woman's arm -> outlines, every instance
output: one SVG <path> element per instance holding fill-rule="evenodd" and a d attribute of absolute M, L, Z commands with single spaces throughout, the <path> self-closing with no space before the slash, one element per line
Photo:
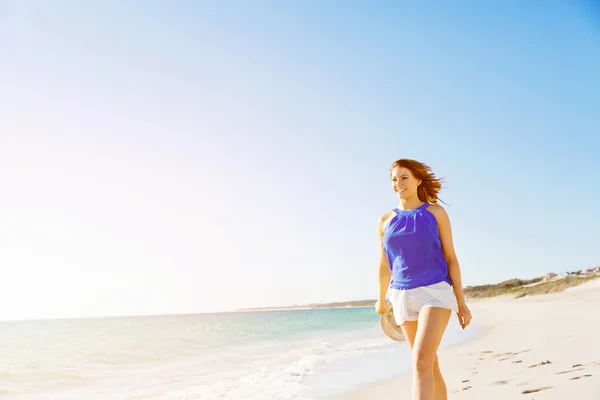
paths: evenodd
<path fill-rule="evenodd" d="M 448 265 L 449 273 L 450 278 L 459 307 L 458 318 L 463 329 L 469 325 L 472 317 L 465 300 L 462 283 L 460 266 L 454 249 L 451 225 L 449 218 L 444 208 L 437 203 L 429 207 L 436 218 L 438 225 L 438 230 L 442 248 Z"/>
<path fill-rule="evenodd" d="M 460 303 L 464 303 L 465 301 L 462 284 L 461 275 L 461 271 L 454 247 L 450 220 L 445 210 L 442 206 L 437 204 L 430 206 L 430 208 L 436 218 L 438 225 L 438 230 L 443 252 L 448 265 L 450 278 L 458 301 Z"/>
<path fill-rule="evenodd" d="M 391 279 L 391 272 L 387 256 L 384 250 L 383 243 L 383 237 L 385 224 L 388 219 L 388 213 L 379 218 L 378 223 L 379 249 L 380 247 L 380 258 L 378 270 L 379 292 L 379 296 L 378 300 L 381 305 L 385 305 L 385 299 Z"/>

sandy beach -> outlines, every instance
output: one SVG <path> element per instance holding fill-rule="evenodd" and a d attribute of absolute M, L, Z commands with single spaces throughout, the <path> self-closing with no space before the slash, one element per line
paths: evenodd
<path fill-rule="evenodd" d="M 580 400 L 600 400 L 600 311 L 600 279 L 596 279 L 560 293 L 519 298 L 504 297 L 470 302 L 472 309 L 485 309 L 479 315 L 474 314 L 474 323 L 484 328 L 482 335 L 468 342 L 440 350 L 438 354 L 448 389 L 448 399 L 464 400 L 485 399 L 500 400 L 511 399 L 562 400 L 570 398 Z M 389 380 L 373 383 L 344 394 L 333 396 L 331 400 L 411 399 L 411 373 Z"/>

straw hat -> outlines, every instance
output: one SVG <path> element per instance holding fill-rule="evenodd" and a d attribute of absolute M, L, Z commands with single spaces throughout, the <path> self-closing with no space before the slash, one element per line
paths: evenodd
<path fill-rule="evenodd" d="M 386 303 L 386 312 L 381 315 L 380 319 L 381 327 L 383 331 L 386 336 L 395 341 L 404 341 L 405 339 L 403 332 L 402 334 L 401 326 L 397 325 L 394 317 L 392 304 L 388 300 Z"/>

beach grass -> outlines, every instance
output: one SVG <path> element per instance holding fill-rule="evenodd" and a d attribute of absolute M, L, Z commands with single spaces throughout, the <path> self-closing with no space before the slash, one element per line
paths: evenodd
<path fill-rule="evenodd" d="M 598 275 L 577 276 L 577 275 L 549 281 L 543 281 L 543 278 L 537 278 L 530 280 L 513 279 L 492 285 L 483 285 L 464 288 L 465 296 L 469 298 L 487 298 L 505 295 L 511 296 L 517 298 L 528 296 L 555 293 L 560 292 L 568 288 L 577 286 L 599 277 Z"/>
<path fill-rule="evenodd" d="M 539 277 L 527 280 L 519 279 L 512 279 L 495 284 L 488 284 L 476 286 L 468 286 L 464 288 L 464 292 L 467 299 L 478 299 L 491 298 L 501 296 L 510 296 L 515 298 L 561 292 L 568 288 L 577 286 L 594 279 L 600 278 L 600 272 L 589 274 L 581 274 L 581 270 L 567 274 L 567 276 L 550 278 L 546 277 Z M 345 301 L 328 303 L 295 305 L 282 307 L 275 307 L 253 308 L 238 310 L 241 311 L 273 310 L 284 309 L 312 309 L 333 308 L 356 307 L 373 307 L 377 299 L 365 299 L 367 300 Z"/>

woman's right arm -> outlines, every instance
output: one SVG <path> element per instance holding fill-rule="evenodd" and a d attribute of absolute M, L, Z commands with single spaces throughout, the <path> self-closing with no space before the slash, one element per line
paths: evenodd
<path fill-rule="evenodd" d="M 379 218 L 378 223 L 379 246 L 380 250 L 380 257 L 378 273 L 379 287 L 379 295 L 378 300 L 382 309 L 385 304 L 385 299 L 391 279 L 391 272 L 387 256 L 384 250 L 383 241 L 383 237 L 385 224 L 388 218 L 388 213 Z"/>

